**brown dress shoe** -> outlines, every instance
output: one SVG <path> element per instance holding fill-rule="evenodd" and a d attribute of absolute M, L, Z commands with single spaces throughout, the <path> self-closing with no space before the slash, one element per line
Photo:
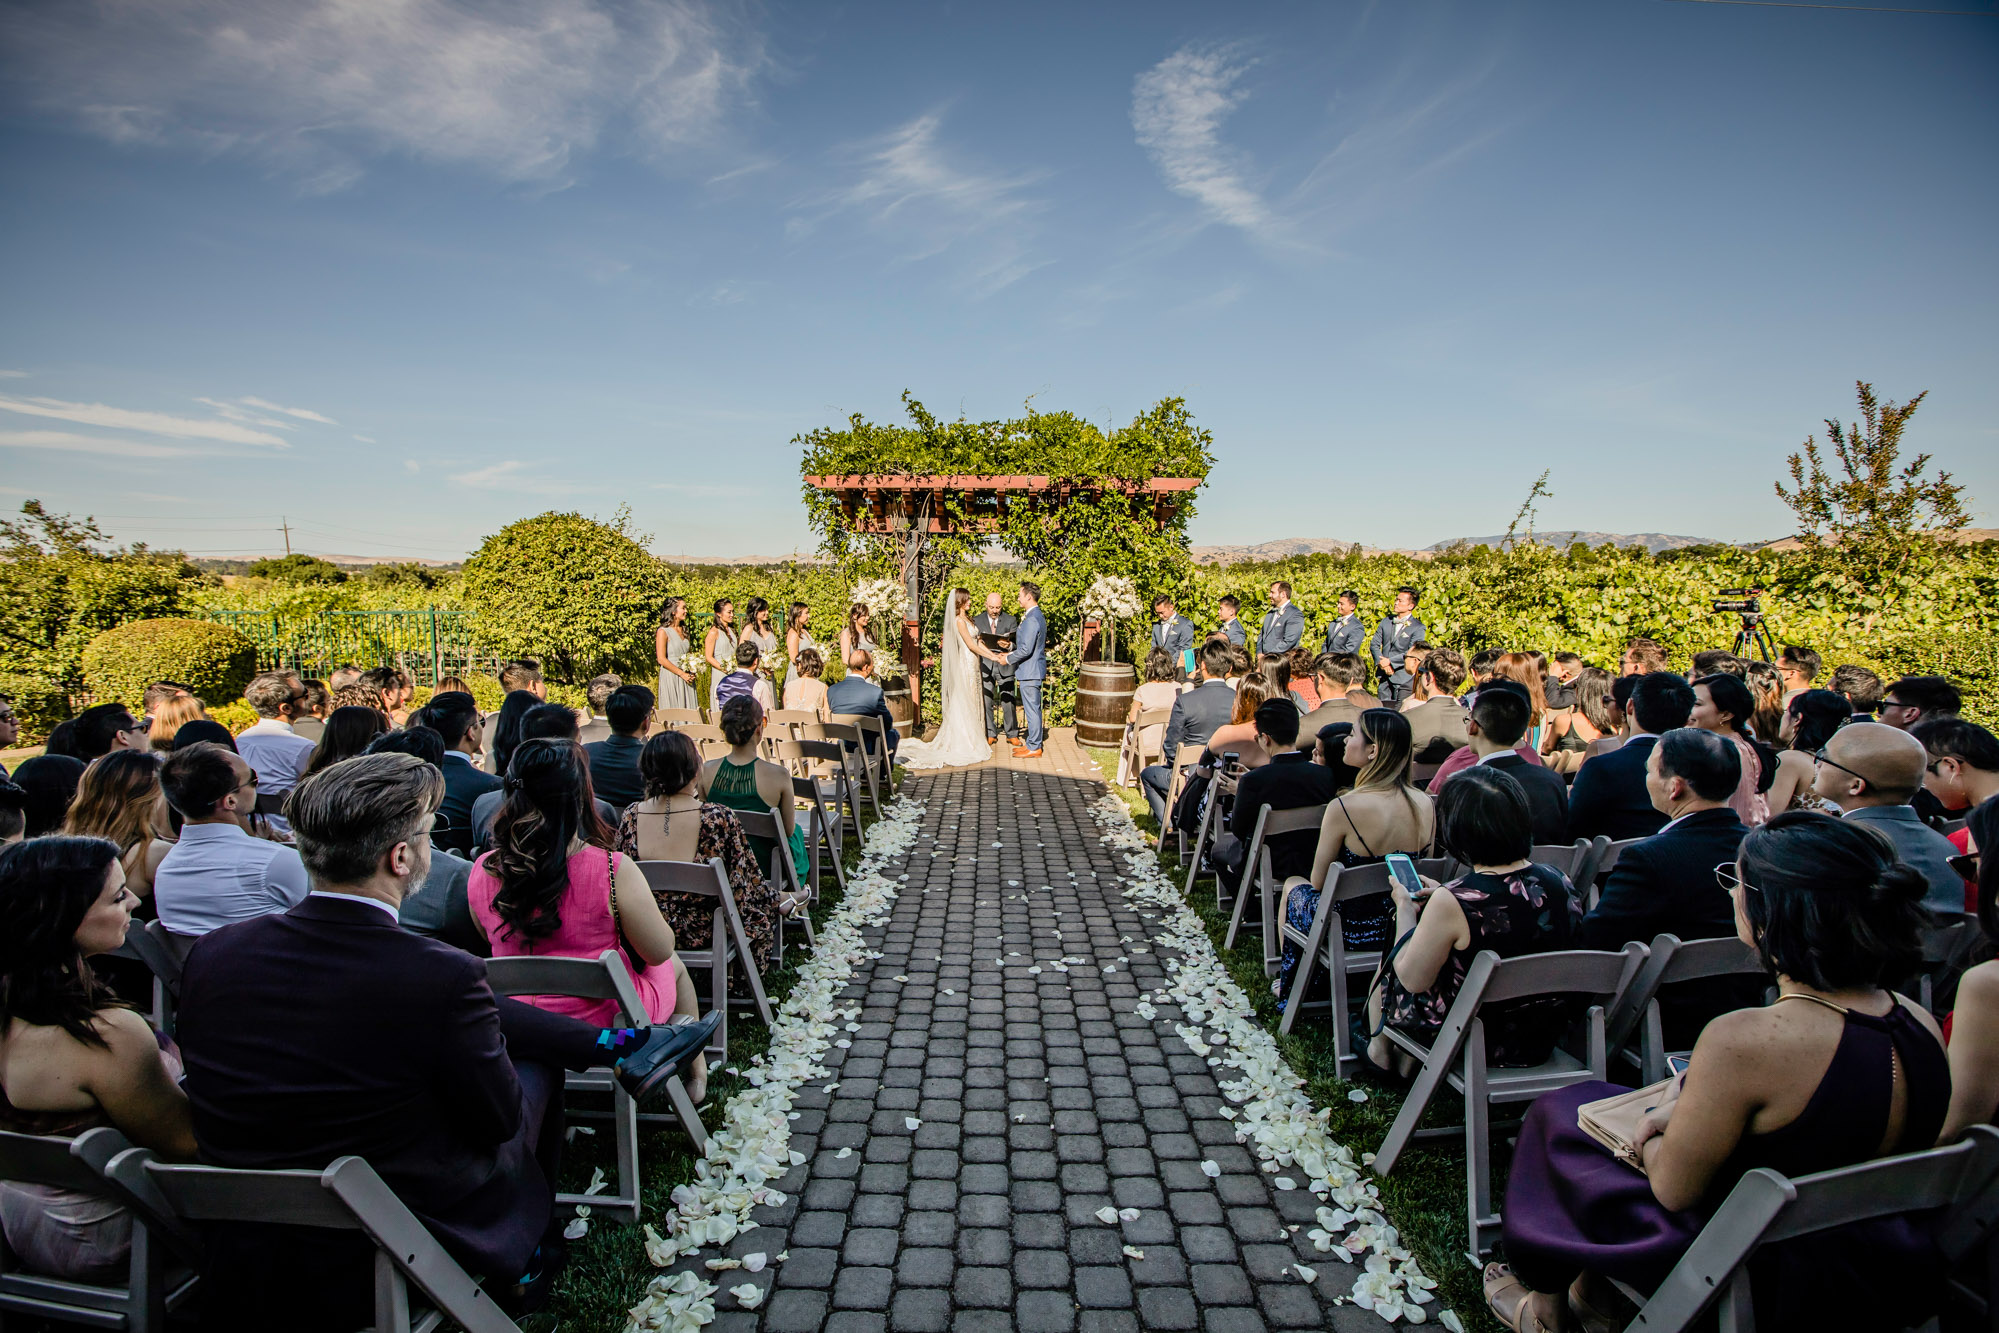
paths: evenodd
<path fill-rule="evenodd" d="M 1015 758 L 1030 758 L 1041 757 L 1044 752 L 1040 749 L 1018 749 L 1013 752 Z"/>

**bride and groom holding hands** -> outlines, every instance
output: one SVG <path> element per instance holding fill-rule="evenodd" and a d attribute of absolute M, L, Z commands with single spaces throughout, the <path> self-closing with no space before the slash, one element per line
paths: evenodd
<path fill-rule="evenodd" d="M 1039 757 L 1045 737 L 1041 696 L 1047 675 L 1047 629 L 1045 616 L 1038 607 L 1039 586 L 1023 580 L 1015 595 L 1020 614 L 1010 650 L 1003 652 L 987 646 L 971 622 L 971 596 L 966 588 L 955 588 L 947 599 L 941 647 L 942 725 L 932 741 L 903 741 L 896 759 L 915 770 L 967 766 L 985 762 L 992 754 L 986 731 L 986 710 L 980 660 L 1012 667 L 1025 717 L 1026 739 L 1012 750 L 1015 758 Z"/>

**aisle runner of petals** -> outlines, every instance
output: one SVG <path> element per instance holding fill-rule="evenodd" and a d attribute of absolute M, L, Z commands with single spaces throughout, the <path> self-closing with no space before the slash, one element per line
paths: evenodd
<path fill-rule="evenodd" d="M 745 1075 L 750 1086 L 728 1100 L 723 1126 L 710 1135 L 704 1157 L 696 1162 L 696 1179 L 671 1191 L 674 1210 L 663 1219 L 664 1236 L 649 1225 L 644 1229 L 646 1252 L 653 1265 L 664 1267 L 707 1246 L 723 1246 L 756 1225 L 749 1216 L 756 1205 L 782 1205 L 786 1197 L 770 1184 L 806 1159 L 789 1148 L 793 1097 L 807 1081 L 830 1075 L 818 1058 L 833 1045 L 847 1046 L 861 1012 L 858 1004 L 836 1009 L 837 997 L 849 983 L 857 965 L 881 956 L 862 941 L 863 930 L 886 923 L 899 887 L 882 870 L 914 845 L 925 806 L 905 798 L 894 801 L 864 840 L 862 864 L 849 875 L 846 895 L 818 931 L 817 944 L 776 1016 L 766 1053 L 755 1057 Z M 691 1272 L 655 1277 L 631 1313 L 625 1333 L 690 1333 L 715 1319 L 716 1285 Z M 784 1255 L 709 1259 L 710 1270 L 758 1272 Z M 762 1300 L 762 1289 L 753 1283 L 729 1289 L 738 1307 L 753 1307 Z"/>
<path fill-rule="evenodd" d="M 1436 1283 L 1421 1270 L 1382 1213 L 1375 1183 L 1364 1178 L 1350 1150 L 1332 1139 L 1327 1129 L 1330 1110 L 1314 1110 L 1301 1080 L 1285 1063 L 1270 1032 L 1256 1021 L 1249 999 L 1228 975 L 1203 924 L 1159 866 L 1156 855 L 1119 797 L 1108 794 L 1091 808 L 1106 846 L 1123 857 L 1127 900 L 1161 913 L 1161 945 L 1182 955 L 1164 960 L 1171 981 L 1152 998 L 1177 1004 L 1187 1021 L 1174 1029 L 1194 1054 L 1206 1057 L 1211 1066 L 1240 1069 L 1242 1078 L 1219 1083 L 1223 1092 L 1239 1109 L 1223 1108 L 1223 1114 L 1237 1122 L 1236 1138 L 1256 1152 L 1266 1173 L 1288 1172 L 1273 1181 L 1277 1190 L 1308 1189 L 1323 1202 L 1315 1215 L 1320 1226 L 1306 1233 L 1316 1250 L 1348 1263 L 1366 1255 L 1349 1300 L 1389 1321 L 1426 1322 Z M 1444 1309 L 1438 1322 L 1458 1333 L 1463 1329 L 1455 1313 Z M 1149 1019 L 1156 1011 L 1142 998 L 1134 1011 Z M 1316 1272 L 1299 1264 L 1296 1271 L 1309 1284 Z M 1219 1169 L 1204 1161 L 1203 1168 L 1213 1176 Z"/>

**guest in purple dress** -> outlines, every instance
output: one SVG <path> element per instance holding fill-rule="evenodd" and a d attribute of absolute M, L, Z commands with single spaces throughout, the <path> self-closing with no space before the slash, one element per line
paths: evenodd
<path fill-rule="evenodd" d="M 1683 1075 L 1641 1123 L 1637 1134 L 1644 1173 L 1616 1159 L 1577 1127 L 1579 1106 L 1623 1090 L 1603 1082 L 1576 1085 L 1538 1099 L 1523 1124 L 1504 1200 L 1502 1231 L 1509 1264 L 1486 1267 L 1486 1298 L 1501 1322 L 1520 1330 L 1613 1326 L 1614 1278 L 1649 1292 L 1668 1274 L 1744 1172 L 1766 1166 L 1792 1178 L 1934 1145 L 1950 1098 L 1950 1078 L 1937 1026 L 1928 1014 L 1885 988 L 1917 967 L 1926 881 L 1870 829 L 1810 811 L 1781 814 L 1745 838 L 1737 866 L 1716 869 L 1734 899 L 1738 934 L 1756 947 L 1779 983 L 1778 1003 L 1721 1015 L 1703 1030 Z M 1756 1259 L 1758 1327 L 1765 1329 L 1899 1328 L 1924 1316 L 1915 1306 L 1941 1288 L 1941 1272 L 1925 1235 L 1907 1219 L 1894 1219 L 1767 1247 Z"/>

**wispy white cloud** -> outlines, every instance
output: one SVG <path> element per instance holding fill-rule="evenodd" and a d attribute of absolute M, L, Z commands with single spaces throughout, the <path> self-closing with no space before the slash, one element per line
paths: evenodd
<path fill-rule="evenodd" d="M 1028 192 L 1042 177 L 1032 172 L 1009 174 L 980 170 L 959 162 L 941 141 L 942 114 L 930 112 L 882 136 L 850 147 L 839 155 L 852 176 L 846 185 L 800 201 L 786 232 L 800 240 L 830 218 L 850 214 L 899 245 L 898 262 L 913 263 L 951 252 L 962 257 L 963 267 L 956 284 L 980 296 L 992 294 L 1052 261 L 1033 253 L 1038 217 L 1046 203 Z"/>
<path fill-rule="evenodd" d="M 64 420 L 79 424 L 127 430 L 172 438 L 205 439 L 224 443 L 289 447 L 287 440 L 243 423 L 226 420 L 183 417 L 158 412 L 129 410 L 106 405 L 69 402 L 44 397 L 22 398 L 0 394 L 0 411 Z"/>
<path fill-rule="evenodd" d="M 575 157 L 605 143 L 658 155 L 703 144 L 749 90 L 764 61 L 760 36 L 705 0 L 376 0 L 297 0 L 278 6 L 254 0 L 71 0 L 62 4 L 14 7 L 0 22 L 11 82 L 28 101 L 115 142 L 165 145 L 255 157 L 323 191 L 342 188 L 362 176 L 370 156 L 387 153 L 468 167 L 510 181 L 558 186 L 568 180 Z"/>
<path fill-rule="evenodd" d="M 413 458 L 403 460 L 403 466 L 406 472 L 413 475 L 421 472 L 421 465 L 419 461 Z"/>
<path fill-rule="evenodd" d="M 31 430 L 9 431 L 0 430 L 0 448 L 34 449 L 133 458 L 168 458 L 191 456 L 205 451 L 197 447 L 179 446 L 54 430 Z"/>
<path fill-rule="evenodd" d="M 1222 139 L 1222 125 L 1248 94 L 1240 86 L 1252 63 L 1237 48 L 1187 46 L 1135 77 L 1130 115 L 1139 145 L 1148 152 L 1168 188 L 1197 201 L 1214 219 L 1255 233 L 1271 222 L 1270 208 L 1247 178 L 1243 157 Z"/>
<path fill-rule="evenodd" d="M 26 378 L 29 372 L 14 369 L 0 369 L 0 379 L 9 379 Z"/>
<path fill-rule="evenodd" d="M 571 493 L 585 488 L 576 483 L 547 475 L 541 463 L 521 460 L 505 460 L 453 475 L 452 481 L 471 488 L 491 491 L 541 495 Z"/>
<path fill-rule="evenodd" d="M 283 406 L 255 397 L 246 397 L 239 399 L 246 406 L 293 417 L 298 419 L 326 425 L 337 425 L 336 421 L 318 412 L 307 409 Z"/>
<path fill-rule="evenodd" d="M 368 444 L 373 444 L 377 442 L 375 438 L 357 434 L 353 434 L 351 438 L 357 442 Z"/>

